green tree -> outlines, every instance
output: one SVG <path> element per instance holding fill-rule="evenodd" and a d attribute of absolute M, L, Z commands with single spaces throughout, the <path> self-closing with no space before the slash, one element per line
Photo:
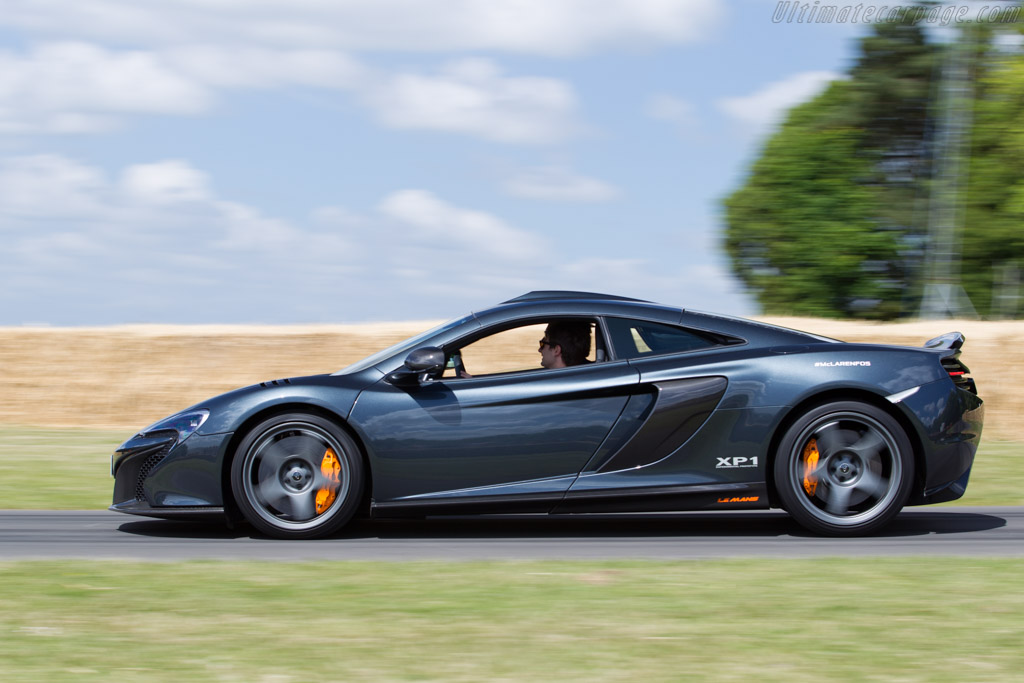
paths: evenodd
<path fill-rule="evenodd" d="M 994 317 L 1018 317 L 1024 314 L 1019 289 L 1012 286 L 1024 276 L 1024 56 L 1012 52 L 988 50 L 978 54 L 979 73 L 976 79 L 971 154 L 962 243 L 961 280 L 978 313 Z M 1018 25 L 1008 29 L 1019 36 L 1021 31 Z"/>
<path fill-rule="evenodd" d="M 847 79 L 834 82 L 822 95 L 792 110 L 778 131 L 768 140 L 744 184 L 725 200 L 725 247 L 737 276 L 747 285 L 767 313 L 879 319 L 895 318 L 908 308 L 907 299 L 914 296 L 926 225 L 927 189 L 932 170 L 929 105 L 939 72 L 941 48 L 928 42 L 922 27 L 912 22 L 878 23 L 860 45 L 860 54 Z"/>

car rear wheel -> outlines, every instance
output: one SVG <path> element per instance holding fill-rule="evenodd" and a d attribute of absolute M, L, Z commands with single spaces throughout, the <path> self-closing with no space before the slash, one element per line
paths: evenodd
<path fill-rule="evenodd" d="M 834 536 L 848 536 L 869 534 L 883 527 L 902 509 L 910 494 L 914 464 L 911 445 L 904 431 L 892 416 L 869 404 L 850 401 L 826 404 L 813 409 L 801 416 L 785 433 L 775 460 L 774 471 L 776 486 L 784 507 L 799 524 L 814 532 Z"/>
<path fill-rule="evenodd" d="M 248 522 L 263 533 L 280 538 L 320 538 L 336 532 L 350 520 L 359 505 L 363 486 L 363 462 L 357 445 L 342 429 L 329 420 L 311 414 L 291 413 L 273 417 L 259 424 L 247 434 L 238 447 L 231 468 L 232 489 L 237 505 Z"/>

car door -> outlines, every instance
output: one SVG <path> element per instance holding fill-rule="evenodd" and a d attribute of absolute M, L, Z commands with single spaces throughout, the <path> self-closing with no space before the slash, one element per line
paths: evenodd
<path fill-rule="evenodd" d="M 686 456 L 686 444 L 709 420 L 729 386 L 727 379 L 717 373 L 701 372 L 702 353 L 743 341 L 703 333 L 663 322 L 610 317 L 604 320 L 610 344 L 617 358 L 627 360 L 640 374 L 637 393 L 630 399 L 612 433 L 572 487 L 559 510 L 584 510 L 590 501 L 603 501 L 608 495 L 647 495 L 641 490 L 646 488 L 666 497 L 669 510 L 681 487 L 715 483 L 704 470 L 692 466 Z"/>
<path fill-rule="evenodd" d="M 536 509 L 548 508 L 561 497 L 598 448 L 621 413 L 630 392 L 638 382 L 639 373 L 626 362 L 599 362 L 553 370 L 541 369 L 464 378 L 441 378 L 399 387 L 382 380 L 360 394 L 349 420 L 361 435 L 372 465 L 374 506 L 425 504 L 431 502 L 468 503 L 490 499 L 536 503 Z"/>

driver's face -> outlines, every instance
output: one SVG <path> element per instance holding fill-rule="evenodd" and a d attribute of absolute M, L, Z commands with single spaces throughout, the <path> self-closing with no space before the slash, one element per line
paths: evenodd
<path fill-rule="evenodd" d="M 539 351 L 541 355 L 541 367 L 548 369 L 558 367 L 558 362 L 560 359 L 560 346 L 550 344 L 546 336 L 540 340 L 539 347 Z"/>

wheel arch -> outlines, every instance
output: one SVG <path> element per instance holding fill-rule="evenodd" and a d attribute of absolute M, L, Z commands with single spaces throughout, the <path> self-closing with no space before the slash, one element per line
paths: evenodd
<path fill-rule="evenodd" d="M 922 489 L 925 469 L 923 445 L 920 440 L 920 436 L 905 414 L 882 396 L 864 389 L 844 388 L 825 391 L 808 397 L 790 409 L 779 423 L 772 435 L 767 453 L 765 475 L 770 507 L 781 507 L 774 474 L 774 467 L 781 441 L 788 430 L 806 412 L 825 404 L 842 401 L 857 401 L 872 405 L 894 418 L 903 430 L 911 445 L 914 464 L 914 476 L 911 497 Z"/>
<path fill-rule="evenodd" d="M 256 425 L 275 416 L 290 413 L 304 413 L 314 415 L 330 421 L 344 431 L 353 441 L 357 447 L 364 466 L 364 489 L 361 502 L 356 514 L 360 516 L 369 511 L 369 506 L 372 489 L 372 474 L 366 448 L 359 436 L 340 415 L 317 404 L 305 403 L 284 403 L 266 407 L 256 412 L 244 420 L 234 432 L 226 448 L 221 469 L 221 485 L 225 511 L 231 522 L 241 521 L 243 517 L 235 501 L 231 483 L 231 467 L 239 445 L 246 436 Z"/>

